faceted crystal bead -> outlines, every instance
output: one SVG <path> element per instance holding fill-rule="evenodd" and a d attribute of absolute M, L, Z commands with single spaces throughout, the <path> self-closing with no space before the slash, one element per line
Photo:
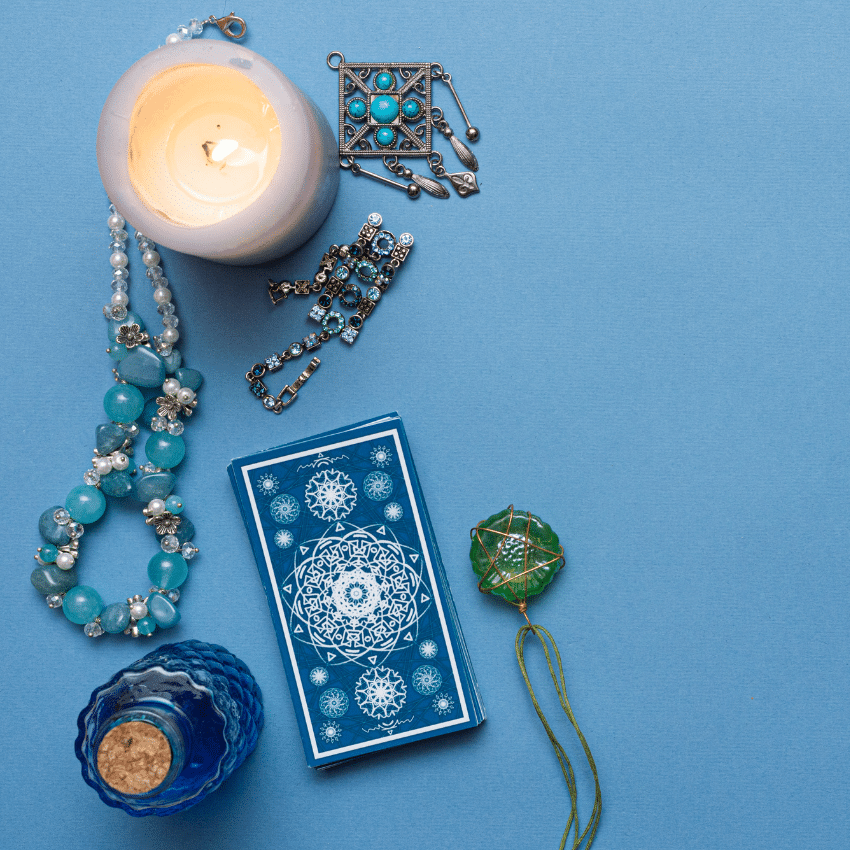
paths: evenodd
<path fill-rule="evenodd" d="M 168 553 L 176 553 L 180 548 L 177 538 L 173 535 L 165 535 L 161 541 L 161 548 Z"/>
<path fill-rule="evenodd" d="M 76 539 L 83 536 L 85 530 L 83 525 L 77 522 L 72 521 L 66 526 L 68 534 L 71 539 Z"/>
<path fill-rule="evenodd" d="M 185 543 L 182 547 L 181 554 L 186 561 L 193 559 L 199 550 L 194 546 L 190 543 Z"/>
<path fill-rule="evenodd" d="M 113 240 L 124 242 L 128 239 L 128 234 L 126 230 L 122 229 L 115 229 L 110 231 L 110 235 Z"/>
<path fill-rule="evenodd" d="M 176 328 L 179 323 L 179 319 L 172 314 L 164 316 L 162 320 L 163 326 L 167 327 Z"/>
<path fill-rule="evenodd" d="M 191 38 L 191 33 L 189 29 L 186 25 L 181 25 L 177 27 L 176 31 L 179 36 L 182 40 L 186 40 Z"/>
<path fill-rule="evenodd" d="M 98 637 L 104 634 L 104 630 L 99 622 L 90 622 L 85 624 L 84 628 L 84 632 L 86 636 L 91 638 Z"/>
<path fill-rule="evenodd" d="M 164 316 L 168 316 L 173 315 L 175 311 L 175 307 L 173 302 L 168 302 L 161 304 L 157 307 L 157 311 Z"/>
<path fill-rule="evenodd" d="M 177 436 L 182 434 L 184 430 L 184 426 L 183 422 L 179 420 L 174 420 L 176 421 L 169 422 L 167 426 L 168 433 L 172 435 Z"/>
<path fill-rule="evenodd" d="M 54 521 L 59 525 L 67 525 L 70 521 L 70 515 L 68 511 L 64 508 L 60 508 L 55 511 L 53 517 Z"/>
<path fill-rule="evenodd" d="M 180 596 L 180 591 L 177 589 L 173 589 L 168 591 L 167 596 L 172 603 L 178 603 Z"/>
<path fill-rule="evenodd" d="M 203 25 L 200 21 L 196 19 L 191 19 L 189 25 L 189 30 L 192 36 L 196 36 L 201 35 L 203 29 Z"/>
<path fill-rule="evenodd" d="M 46 596 L 46 602 L 50 608 L 57 608 L 62 607 L 63 601 L 63 594 L 51 594 Z"/>
<path fill-rule="evenodd" d="M 110 316 L 113 320 L 120 321 L 126 319 L 128 312 L 124 306 L 120 305 L 112 305 L 110 309 Z"/>
<path fill-rule="evenodd" d="M 163 417 L 157 416 L 152 419 L 151 424 L 151 430 L 155 432 L 161 432 L 166 430 L 168 426 L 167 420 Z"/>
<path fill-rule="evenodd" d="M 139 426 L 134 422 L 132 423 L 122 423 L 120 426 L 125 432 L 129 437 L 133 438 L 138 436 L 140 432 Z"/>
<path fill-rule="evenodd" d="M 93 486 L 97 484 L 100 480 L 100 474 L 96 470 L 92 469 L 88 469 L 83 473 L 84 482 L 89 485 Z"/>
<path fill-rule="evenodd" d="M 111 283 L 111 287 L 113 291 L 126 291 L 128 287 L 126 280 L 122 278 L 115 278 Z"/>

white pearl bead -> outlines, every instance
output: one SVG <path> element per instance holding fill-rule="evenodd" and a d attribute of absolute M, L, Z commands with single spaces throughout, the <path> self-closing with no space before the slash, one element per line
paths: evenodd
<path fill-rule="evenodd" d="M 138 620 L 142 619 L 148 615 L 148 608 L 144 602 L 137 602 L 130 605 L 130 613 L 132 618 Z"/>
<path fill-rule="evenodd" d="M 163 341 L 170 345 L 172 345 L 178 341 L 180 335 L 178 331 L 174 328 L 168 327 L 163 331 L 162 336 Z"/>
<path fill-rule="evenodd" d="M 95 459 L 94 466 L 95 470 L 102 476 L 111 473 L 113 466 L 111 457 L 100 457 Z"/>
<path fill-rule="evenodd" d="M 177 33 L 172 33 L 167 36 L 165 41 L 167 45 L 172 45 L 181 43 L 183 41 Z"/>
<path fill-rule="evenodd" d="M 177 393 L 181 386 L 179 381 L 174 378 L 168 378 L 162 385 L 163 392 L 167 395 L 173 395 Z"/>
<path fill-rule="evenodd" d="M 158 252 L 154 251 L 145 251 L 142 255 L 142 260 L 145 265 L 149 267 L 153 267 L 158 265 L 160 260 L 160 256 Z"/>
<path fill-rule="evenodd" d="M 154 301 L 158 304 L 162 304 L 170 302 L 172 298 L 172 294 L 169 288 L 159 287 L 154 291 L 153 295 Z"/>
<path fill-rule="evenodd" d="M 165 502 L 161 499 L 155 498 L 150 501 L 147 506 L 149 514 L 152 516 L 158 516 L 164 513 L 166 509 Z"/>
<path fill-rule="evenodd" d="M 129 299 L 125 291 L 120 290 L 113 293 L 111 300 L 113 305 L 125 306 L 129 303 Z"/>
<path fill-rule="evenodd" d="M 189 404 L 195 399 L 195 394 L 193 390 L 188 387 L 182 387 L 177 391 L 176 396 L 178 400 L 182 404 Z"/>
<path fill-rule="evenodd" d="M 129 465 L 129 459 L 127 455 L 121 452 L 117 452 L 112 455 L 112 466 L 114 470 L 122 471 L 127 469 Z"/>
<path fill-rule="evenodd" d="M 107 225 L 110 230 L 119 230 L 123 228 L 125 224 L 125 219 L 121 215 L 116 213 L 117 214 L 110 215 L 107 221 Z"/>
<path fill-rule="evenodd" d="M 124 252 L 116 251 L 111 254 L 109 261 L 113 268 L 122 268 L 127 266 L 128 262 L 128 257 Z"/>
<path fill-rule="evenodd" d="M 70 570 L 74 565 L 74 558 L 70 553 L 60 552 L 57 556 L 55 562 L 57 567 L 64 570 Z"/>

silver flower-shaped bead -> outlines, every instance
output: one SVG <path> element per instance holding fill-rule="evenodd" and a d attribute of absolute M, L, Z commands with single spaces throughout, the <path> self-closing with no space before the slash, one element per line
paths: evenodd
<path fill-rule="evenodd" d="M 181 518 L 167 511 L 155 516 L 150 516 L 145 519 L 146 524 L 154 526 L 157 535 L 162 536 L 176 533 L 181 523 Z"/>
<path fill-rule="evenodd" d="M 121 325 L 116 340 L 117 343 L 124 344 L 126 348 L 131 349 L 149 340 L 147 332 L 142 331 L 139 324 L 133 323 L 128 325 Z"/>
<path fill-rule="evenodd" d="M 173 422 L 180 413 L 187 417 L 192 415 L 193 410 L 197 405 L 197 398 L 193 399 L 189 404 L 184 404 L 174 395 L 169 395 L 161 397 L 157 397 L 156 401 L 158 405 L 158 416 L 166 417 Z"/>

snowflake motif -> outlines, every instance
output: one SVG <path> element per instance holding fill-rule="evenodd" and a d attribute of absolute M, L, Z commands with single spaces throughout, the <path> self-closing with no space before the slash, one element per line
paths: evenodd
<path fill-rule="evenodd" d="M 300 504 L 294 497 L 288 494 L 283 494 L 275 498 L 270 505 L 270 512 L 273 519 L 277 524 L 284 525 L 289 525 L 296 521 L 300 513 Z"/>
<path fill-rule="evenodd" d="M 373 448 L 370 454 L 370 459 L 373 464 L 374 465 L 380 468 L 387 466 L 392 460 L 392 452 L 386 446 L 378 446 Z"/>
<path fill-rule="evenodd" d="M 379 471 L 373 471 L 366 476 L 363 483 L 363 488 L 366 495 L 370 500 L 378 502 L 386 500 L 391 495 L 393 488 L 392 478 L 386 473 Z"/>
<path fill-rule="evenodd" d="M 139 324 L 135 323 L 128 325 L 121 325 L 116 340 L 117 343 L 125 345 L 127 349 L 131 349 L 147 341 L 149 337 L 147 333 L 142 331 Z"/>
<path fill-rule="evenodd" d="M 339 723 L 333 720 L 328 720 L 323 722 L 319 728 L 319 735 L 326 743 L 333 744 L 338 743 L 342 735 L 343 730 Z"/>
<path fill-rule="evenodd" d="M 401 505 L 396 502 L 390 502 L 385 505 L 383 513 L 386 519 L 391 522 L 395 522 L 401 519 L 404 515 L 404 511 Z"/>
<path fill-rule="evenodd" d="M 438 669 L 429 665 L 422 665 L 415 670 L 412 677 L 412 684 L 414 689 L 419 693 L 423 695 L 430 695 L 436 693 L 442 684 L 442 677 Z"/>
<path fill-rule="evenodd" d="M 338 718 L 343 716 L 348 709 L 349 703 L 348 697 L 342 689 L 334 688 L 330 688 L 322 693 L 319 702 L 319 708 L 322 714 L 330 718 Z"/>
<path fill-rule="evenodd" d="M 323 667 L 316 667 L 311 670 L 309 674 L 309 678 L 312 684 L 318 687 L 325 685 L 329 680 L 329 672 Z"/>
<path fill-rule="evenodd" d="M 451 713 L 454 709 L 454 701 L 451 695 L 443 693 L 436 695 L 432 704 L 432 708 L 438 715 L 443 716 Z"/>
<path fill-rule="evenodd" d="M 155 516 L 146 517 L 146 524 L 154 526 L 157 535 L 162 536 L 170 534 L 176 534 L 181 523 L 181 518 L 167 511 Z"/>
<path fill-rule="evenodd" d="M 428 639 L 419 644 L 419 652 L 420 656 L 426 659 L 431 659 L 437 656 L 438 652 L 438 646 L 435 641 Z"/>
<path fill-rule="evenodd" d="M 305 490 L 305 496 L 309 510 L 319 519 L 329 521 L 337 521 L 346 517 L 353 509 L 356 504 L 357 496 L 355 487 L 350 477 L 343 472 L 333 469 L 325 469 L 314 475 L 310 480 Z"/>
<path fill-rule="evenodd" d="M 258 477 L 255 485 L 258 491 L 264 495 L 273 495 L 277 493 L 279 486 L 279 481 L 276 476 L 269 472 L 266 472 Z"/>
<path fill-rule="evenodd" d="M 396 714 L 402 707 L 406 699 L 406 687 L 401 677 L 392 669 L 382 666 L 375 668 L 371 668 L 360 676 L 355 687 L 355 698 L 360 709 L 366 714 L 374 718 L 387 718 Z"/>
<path fill-rule="evenodd" d="M 281 549 L 287 549 L 291 547 L 294 542 L 294 537 L 291 531 L 287 529 L 279 529 L 274 536 L 274 541 L 277 547 Z"/>

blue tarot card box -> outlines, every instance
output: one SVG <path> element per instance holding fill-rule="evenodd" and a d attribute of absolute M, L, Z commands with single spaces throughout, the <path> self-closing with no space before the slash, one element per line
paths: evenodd
<path fill-rule="evenodd" d="M 479 725 L 485 714 L 400 418 L 393 414 L 232 461 L 229 471 L 270 606 L 309 766 L 324 768 L 378 750 Z"/>

